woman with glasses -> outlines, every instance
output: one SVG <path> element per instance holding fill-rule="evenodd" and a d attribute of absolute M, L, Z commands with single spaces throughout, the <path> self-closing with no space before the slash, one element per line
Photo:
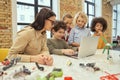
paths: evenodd
<path fill-rule="evenodd" d="M 21 59 L 21 61 L 26 62 L 36 62 L 40 64 L 47 65 L 52 65 L 53 61 L 53 59 L 49 54 L 49 53 L 46 43 L 46 30 L 50 31 L 53 26 L 54 20 L 55 22 L 56 14 L 51 10 L 46 8 L 42 8 L 38 14 L 37 15 L 35 21 L 31 24 L 27 26 L 23 29 L 17 33 L 17 35 L 16 39 L 13 44 L 9 52 L 9 54 L 7 58 L 10 59 L 17 58 L 15 57 L 20 57 Z"/>

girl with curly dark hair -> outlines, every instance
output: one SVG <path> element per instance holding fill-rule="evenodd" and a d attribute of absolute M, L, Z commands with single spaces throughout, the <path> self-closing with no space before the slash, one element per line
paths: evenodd
<path fill-rule="evenodd" d="M 102 17 L 96 17 L 92 20 L 91 25 L 91 31 L 94 32 L 93 36 L 99 36 L 98 49 L 102 49 L 105 45 L 104 41 L 103 41 L 102 37 L 106 38 L 104 34 L 105 30 L 106 32 L 107 26 L 107 21 Z"/>

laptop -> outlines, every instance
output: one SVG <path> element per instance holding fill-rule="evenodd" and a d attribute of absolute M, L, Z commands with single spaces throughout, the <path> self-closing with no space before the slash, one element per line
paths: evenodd
<path fill-rule="evenodd" d="M 98 38 L 100 37 L 94 36 L 90 36 L 88 37 L 83 37 L 80 43 L 80 47 L 78 52 L 75 53 L 77 54 L 71 55 L 65 55 L 67 56 L 78 59 L 81 58 L 87 57 L 95 54 L 97 49 L 98 42 Z"/>

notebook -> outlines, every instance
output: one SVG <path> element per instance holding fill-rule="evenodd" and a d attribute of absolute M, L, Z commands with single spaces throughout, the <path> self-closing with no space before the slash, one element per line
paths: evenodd
<path fill-rule="evenodd" d="M 78 59 L 81 58 L 90 56 L 95 54 L 97 49 L 98 42 L 98 38 L 100 37 L 94 36 L 90 36 L 88 37 L 83 37 L 80 43 L 80 47 L 78 52 L 75 53 L 77 54 L 71 55 L 65 55 L 67 56 Z"/>

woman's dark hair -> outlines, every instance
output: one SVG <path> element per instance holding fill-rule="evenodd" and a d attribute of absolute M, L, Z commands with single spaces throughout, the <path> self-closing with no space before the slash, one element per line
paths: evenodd
<path fill-rule="evenodd" d="M 60 29 L 62 29 L 66 30 L 66 26 L 67 27 L 65 23 L 62 21 L 55 21 L 54 26 L 51 30 L 54 30 L 56 32 Z"/>
<path fill-rule="evenodd" d="M 97 17 L 93 19 L 91 23 L 91 31 L 94 32 L 95 32 L 95 27 L 97 23 L 101 23 L 103 26 L 103 31 L 102 29 L 103 33 L 107 28 L 107 21 L 102 17 Z"/>
<path fill-rule="evenodd" d="M 52 10 L 46 8 L 42 8 L 38 14 L 37 15 L 35 21 L 31 24 L 29 25 L 32 27 L 36 30 L 42 30 L 44 26 L 45 22 L 45 20 L 53 16 L 57 16 L 56 15 Z"/>

